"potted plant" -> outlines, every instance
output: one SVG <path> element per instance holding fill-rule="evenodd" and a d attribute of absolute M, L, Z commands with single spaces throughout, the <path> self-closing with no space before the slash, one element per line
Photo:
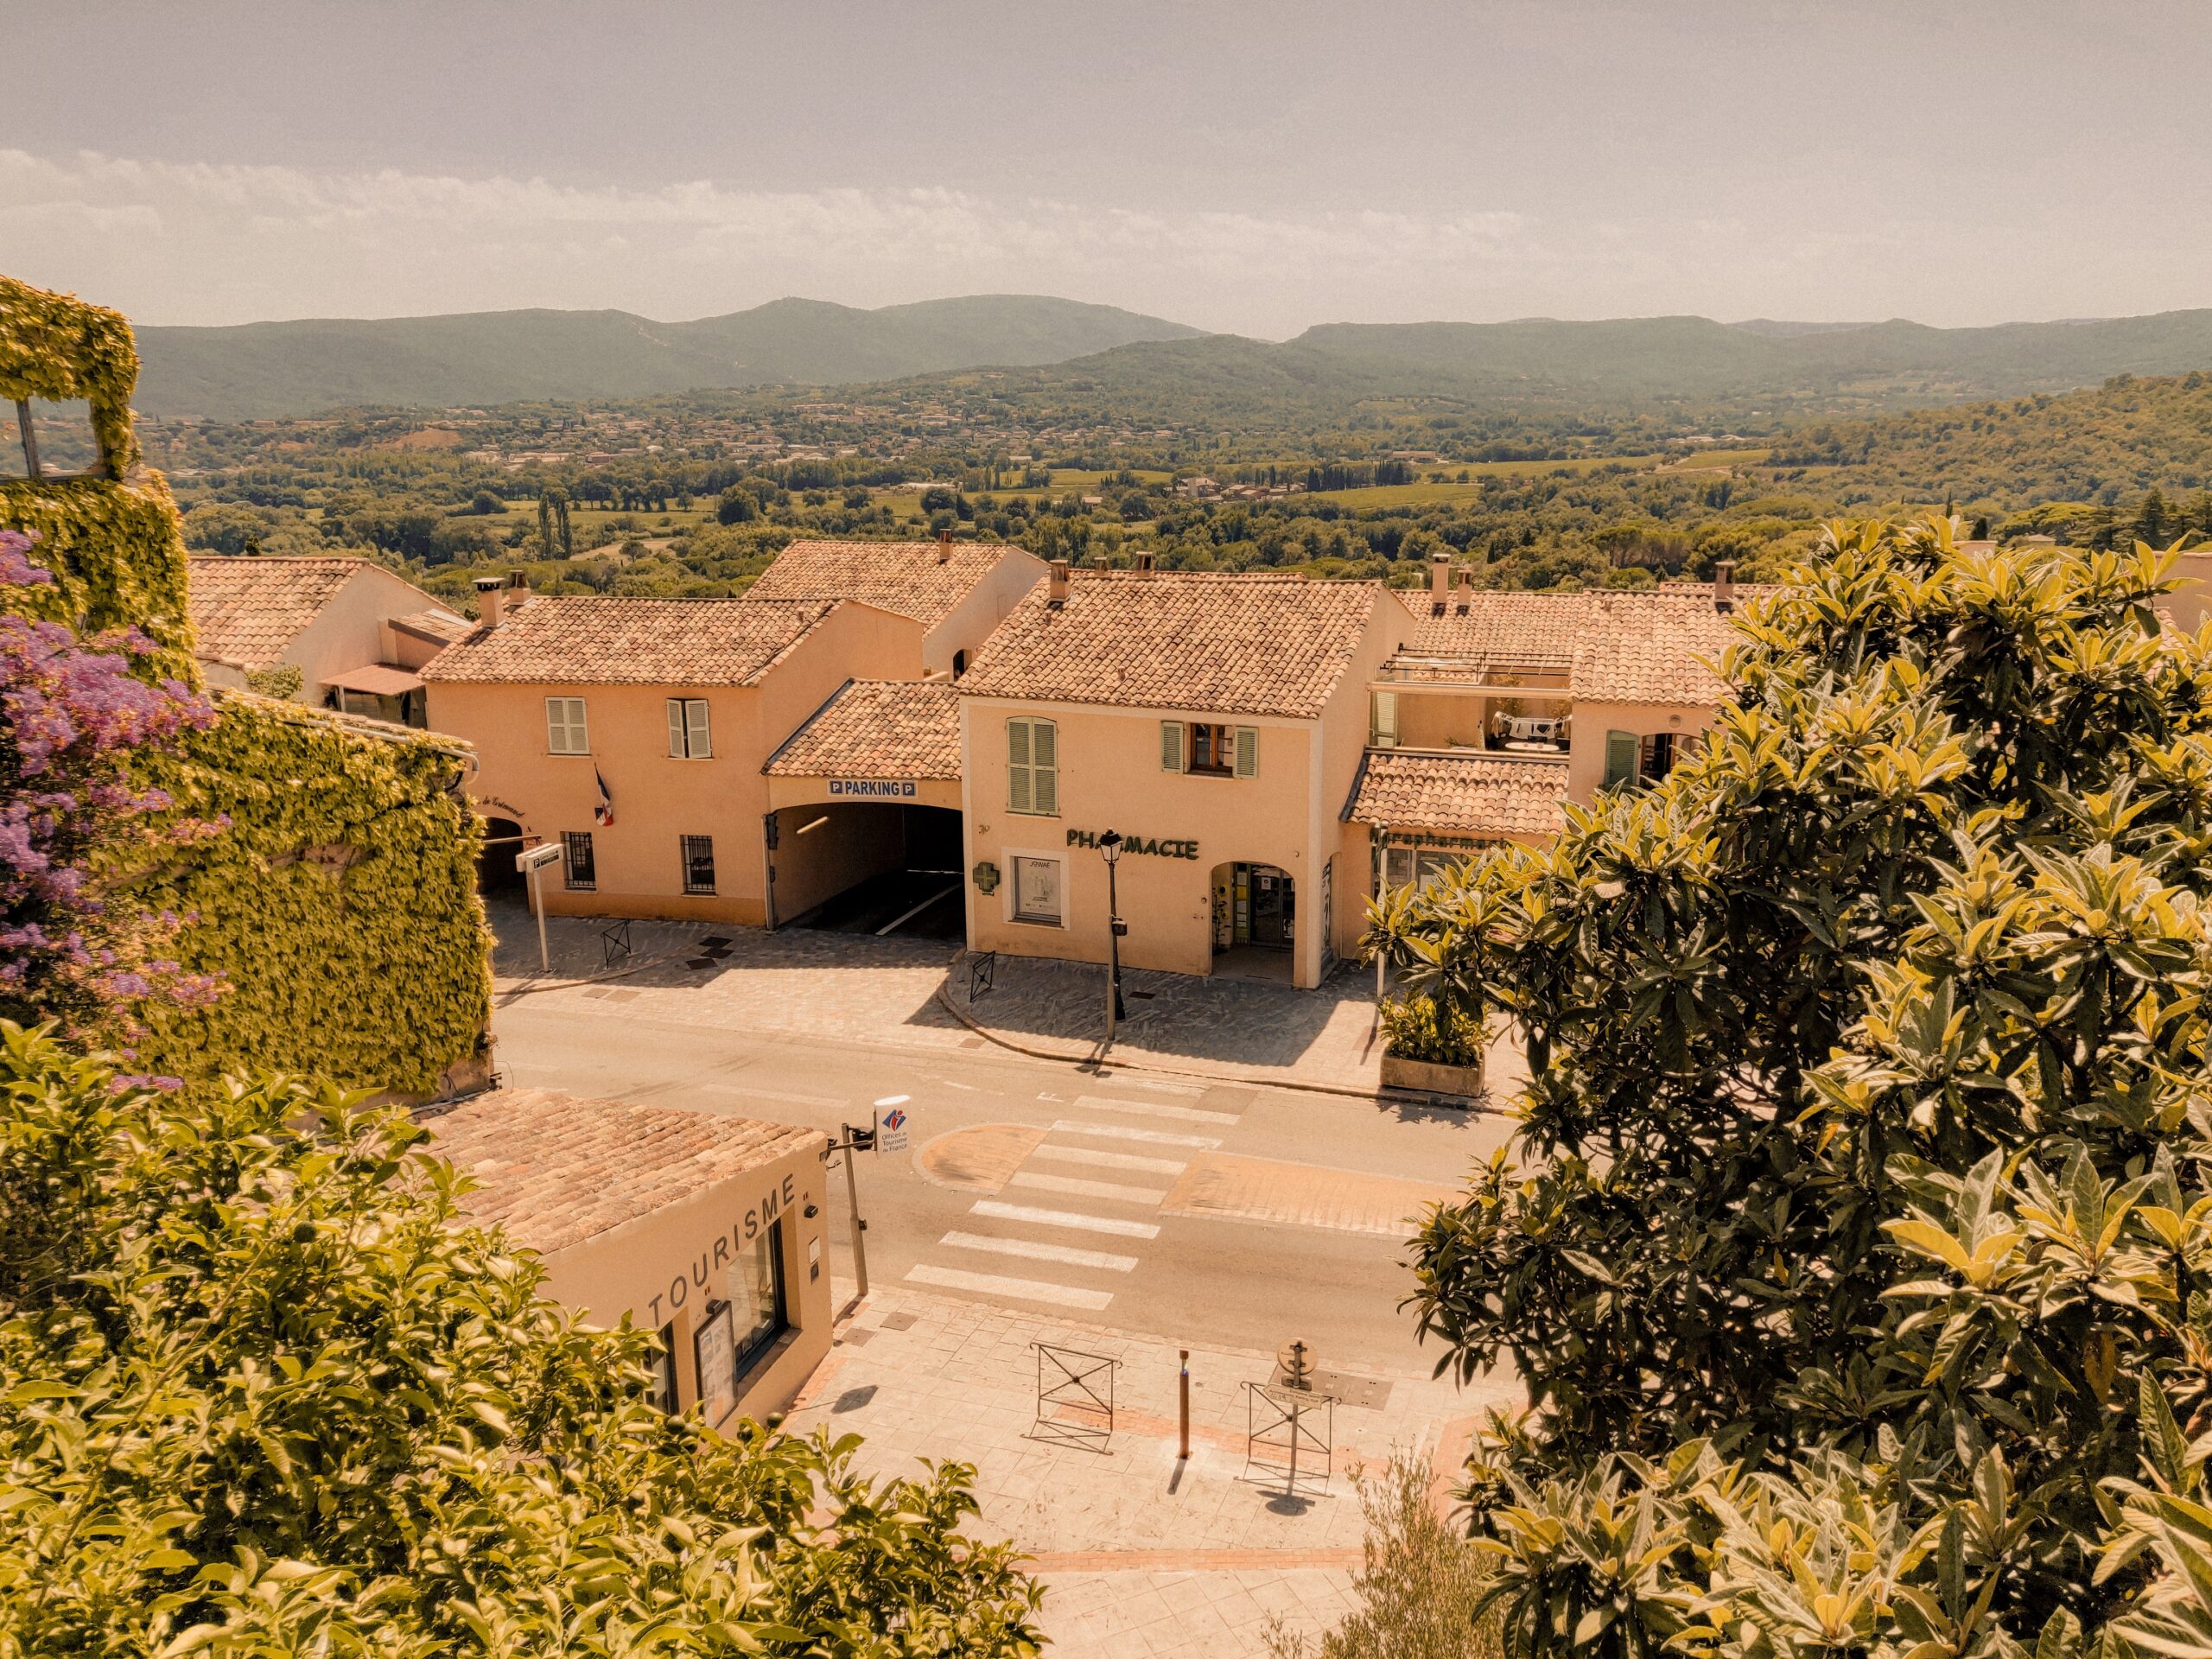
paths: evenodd
<path fill-rule="evenodd" d="M 1466 881 L 1464 864 L 1424 883 L 1382 891 L 1368 906 L 1368 930 L 1362 941 L 1363 958 L 1379 962 L 1386 971 L 1377 1017 L 1385 1038 L 1381 1080 L 1386 1085 L 1473 1098 L 1484 1093 L 1484 1058 L 1493 1021 L 1484 982 L 1489 933 L 1498 922 L 1497 897 Z"/>

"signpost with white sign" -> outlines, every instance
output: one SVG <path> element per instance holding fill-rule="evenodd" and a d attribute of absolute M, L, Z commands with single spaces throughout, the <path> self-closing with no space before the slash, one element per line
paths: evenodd
<path fill-rule="evenodd" d="M 546 941 L 545 914 L 540 887 L 540 870 L 563 855 L 563 846 L 557 842 L 547 842 L 525 849 L 516 856 L 517 870 L 526 874 L 531 906 L 536 916 L 541 953 L 541 970 L 550 973 L 550 957 Z"/>
<path fill-rule="evenodd" d="M 906 1109 L 909 1096 L 901 1095 L 886 1097 L 875 1103 L 876 1118 L 876 1150 L 880 1153 L 908 1150 L 912 1116 Z"/>

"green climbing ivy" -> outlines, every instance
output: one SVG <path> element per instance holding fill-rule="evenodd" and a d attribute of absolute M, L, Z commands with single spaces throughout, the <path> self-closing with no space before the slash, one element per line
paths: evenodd
<path fill-rule="evenodd" d="M 102 871 L 102 882 L 119 899 L 185 918 L 175 953 L 188 972 L 220 975 L 229 988 L 209 1007 L 146 1008 L 130 1045 L 143 1069 L 202 1083 L 240 1069 L 312 1072 L 346 1086 L 423 1093 L 436 1089 L 447 1068 L 475 1054 L 489 1014 L 488 937 L 474 881 L 480 833 L 461 787 L 468 757 L 465 744 L 242 694 L 220 693 L 214 725 L 144 762 L 145 781 L 169 791 L 175 816 L 215 826 L 210 833 L 165 850 L 158 865 Z M 135 626 L 156 643 L 143 669 L 200 687 L 188 613 L 188 566 L 175 504 L 161 477 L 137 467 L 128 404 L 137 366 L 128 325 L 119 315 L 0 276 L 0 398 L 86 399 L 112 476 L 20 479 L 0 483 L 0 526 L 36 532 L 30 556 L 57 577 L 52 585 L 5 589 L 11 607 L 88 632 Z"/>

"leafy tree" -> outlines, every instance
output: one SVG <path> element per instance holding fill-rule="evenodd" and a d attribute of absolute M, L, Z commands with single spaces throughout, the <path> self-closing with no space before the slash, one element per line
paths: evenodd
<path fill-rule="evenodd" d="M 584 1328 L 541 1296 L 542 1268 L 493 1230 L 456 1222 L 457 1177 L 424 1152 L 425 1134 L 401 1112 L 365 1112 L 334 1091 L 268 1080 L 200 1103 L 128 1082 L 108 1059 L 73 1056 L 49 1035 L 0 1024 L 0 1653 L 382 1655 L 413 1659 L 475 1655 L 805 1655 L 823 1659 L 1033 1655 L 1035 1592 L 1007 1546 L 976 1544 L 955 1530 L 974 1510 L 969 1468 L 950 1463 L 877 1487 L 849 1473 L 855 1439 L 799 1440 L 748 1422 L 726 1439 L 647 1402 L 645 1334 Z"/>
<path fill-rule="evenodd" d="M 716 505 L 716 520 L 721 524 L 730 525 L 749 523 L 759 518 L 760 508 L 758 501 L 751 491 L 741 486 L 732 486 L 720 493 Z"/>
<path fill-rule="evenodd" d="M 478 489 L 472 496 L 467 512 L 477 516 L 488 516 L 505 513 L 508 510 L 504 500 L 488 489 Z"/>
<path fill-rule="evenodd" d="M 1751 614 L 1722 666 L 1735 690 L 1698 755 L 1656 786 L 1574 810 L 1556 848 L 1489 852 L 1458 878 L 1479 946 L 1459 945 L 1480 999 L 1510 1008 L 1524 1031 L 1532 1069 L 1516 1139 L 1418 1237 L 1416 1307 L 1462 1375 L 1510 1359 L 1529 1383 L 1531 1413 L 1493 1424 L 1472 1465 L 1474 1514 L 1514 1651 L 1761 1659 L 1815 1653 L 1906 1658 L 2212 1652 L 2212 1497 L 2202 1474 L 2212 1408 L 2212 1103 L 2203 1083 L 2212 967 L 2212 636 L 2162 641 L 2152 610 L 2165 556 L 2043 548 L 1962 551 L 1942 524 L 1831 525 L 1821 564 Z"/>

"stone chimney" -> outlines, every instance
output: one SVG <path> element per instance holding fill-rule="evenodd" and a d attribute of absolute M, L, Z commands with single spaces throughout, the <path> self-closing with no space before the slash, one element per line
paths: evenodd
<path fill-rule="evenodd" d="M 950 528 L 943 528 L 938 531 L 936 554 L 936 560 L 938 564 L 944 564 L 950 560 L 953 544 L 953 535 Z"/>
<path fill-rule="evenodd" d="M 1719 560 L 1715 563 L 1713 582 L 1713 601 L 1716 611 L 1725 614 L 1732 613 L 1734 606 L 1734 580 L 1735 563 L 1732 560 Z"/>
<path fill-rule="evenodd" d="M 1147 578 L 1153 574 L 1154 556 L 1150 550 L 1140 550 L 1135 553 L 1134 561 L 1135 575 Z"/>
<path fill-rule="evenodd" d="M 508 594 L 505 602 L 506 608 L 510 609 L 524 602 L 532 596 L 526 571 L 517 571 L 511 578 Z"/>
<path fill-rule="evenodd" d="M 1471 569 L 1461 569 L 1457 576 L 1455 609 L 1458 614 L 1465 615 L 1471 613 L 1472 595 L 1474 589 Z"/>
<path fill-rule="evenodd" d="M 1431 556 L 1430 584 L 1433 613 L 1442 615 L 1448 607 L 1451 577 L 1451 555 L 1440 552 Z"/>
<path fill-rule="evenodd" d="M 474 584 L 478 598 L 480 624 L 486 628 L 496 629 L 501 623 L 506 579 L 499 575 L 475 578 Z"/>
<path fill-rule="evenodd" d="M 1047 608 L 1058 609 L 1064 607 L 1069 593 L 1071 575 L 1070 562 L 1064 558 L 1051 561 L 1048 568 Z"/>

